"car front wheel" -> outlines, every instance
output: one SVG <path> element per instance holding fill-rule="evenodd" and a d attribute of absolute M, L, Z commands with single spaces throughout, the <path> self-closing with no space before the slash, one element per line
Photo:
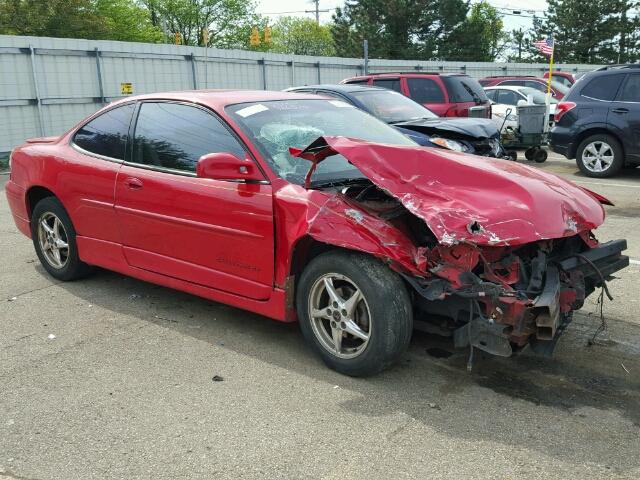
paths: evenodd
<path fill-rule="evenodd" d="M 585 174 L 590 177 L 602 178 L 611 176 L 615 174 L 623 167 L 624 161 L 622 148 L 619 143 L 613 136 L 605 134 L 599 134 L 590 136 L 581 142 L 577 150 L 576 159 L 579 169 Z"/>
<path fill-rule="evenodd" d="M 376 259 L 361 254 L 335 251 L 320 255 L 311 261 L 302 274 L 297 289 L 297 310 L 302 332 L 309 344 L 314 348 L 329 367 L 341 373 L 352 376 L 365 376 L 377 373 L 392 364 L 406 350 L 411 337 L 413 325 L 411 304 L 407 290 L 400 277 Z"/>

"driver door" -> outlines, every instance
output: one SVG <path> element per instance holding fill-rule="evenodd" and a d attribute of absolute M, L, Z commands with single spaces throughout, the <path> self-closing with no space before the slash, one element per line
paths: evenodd
<path fill-rule="evenodd" d="M 274 254 L 272 195 L 271 186 L 267 182 L 251 184 L 195 177 L 195 167 L 198 159 L 206 153 L 229 152 L 243 159 L 249 155 L 225 123 L 207 109 L 191 104 L 153 101 L 141 103 L 138 108 L 130 157 L 120 170 L 116 180 L 115 207 L 127 262 L 132 266 L 224 291 L 260 300 L 267 299 L 272 291 Z"/>

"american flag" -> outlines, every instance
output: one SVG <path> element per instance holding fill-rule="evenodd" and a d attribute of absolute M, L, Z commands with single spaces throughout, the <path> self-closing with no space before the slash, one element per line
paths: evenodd
<path fill-rule="evenodd" d="M 544 55 L 550 56 L 553 55 L 554 47 L 554 39 L 550 35 L 546 40 L 542 40 L 534 42 L 533 45 Z"/>
<path fill-rule="evenodd" d="M 544 55 L 550 56 L 553 55 L 553 37 L 547 37 L 547 40 L 538 40 L 537 42 L 533 42 L 533 45 Z"/>

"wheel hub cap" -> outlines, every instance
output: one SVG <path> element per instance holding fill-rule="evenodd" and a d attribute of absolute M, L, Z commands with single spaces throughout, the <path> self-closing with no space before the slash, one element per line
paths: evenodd
<path fill-rule="evenodd" d="M 69 256 L 68 235 L 60 219 L 54 214 L 50 212 L 45 212 L 40 218 L 38 224 L 38 240 L 41 252 L 49 265 L 57 269 L 63 268 L 69 262 Z"/>
<path fill-rule="evenodd" d="M 369 341 L 371 330 L 370 312 L 366 300 L 355 283 L 346 276 L 335 273 L 330 273 L 322 276 L 312 286 L 309 298 L 309 315 L 313 332 L 323 348 L 339 358 L 353 358 L 361 354 L 365 349 Z"/>
<path fill-rule="evenodd" d="M 582 158 L 585 168 L 592 172 L 603 172 L 609 169 L 614 160 L 614 152 L 610 145 L 605 142 L 599 141 L 595 141 L 587 145 L 583 151 Z"/>

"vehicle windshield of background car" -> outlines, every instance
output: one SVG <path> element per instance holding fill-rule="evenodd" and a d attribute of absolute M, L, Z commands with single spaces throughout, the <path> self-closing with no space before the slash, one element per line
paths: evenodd
<path fill-rule="evenodd" d="M 305 148 L 320 136 L 341 136 L 373 142 L 397 145 L 416 146 L 417 144 L 392 127 L 368 114 L 340 100 L 287 100 L 246 103 L 227 106 L 226 110 L 255 144 L 276 174 L 292 183 L 302 185 L 311 163 L 307 160 L 290 155 L 288 147 Z M 352 165 L 341 155 L 334 155 L 319 163 L 313 177 L 314 182 L 356 178 L 364 178 L 358 169 Z"/>
<path fill-rule="evenodd" d="M 353 92 L 350 94 L 363 104 L 369 112 L 378 118 L 388 123 L 394 123 L 418 119 L 425 119 L 438 118 L 438 116 L 430 110 L 416 102 L 401 94 L 393 91 L 370 90 L 372 91 L 361 91 Z"/>
<path fill-rule="evenodd" d="M 569 91 L 570 87 L 567 86 L 557 81 L 552 79 L 551 83 L 551 87 L 559 92 L 563 95 L 566 95 Z M 545 88 L 545 93 L 546 91 L 546 86 Z"/>
<path fill-rule="evenodd" d="M 533 103 L 540 105 L 546 104 L 546 95 L 538 90 L 530 87 L 523 87 L 518 89 L 518 91 L 523 94 L 527 97 L 532 96 Z M 550 101 L 551 104 L 557 104 L 558 100 L 552 97 L 551 96 Z"/>

